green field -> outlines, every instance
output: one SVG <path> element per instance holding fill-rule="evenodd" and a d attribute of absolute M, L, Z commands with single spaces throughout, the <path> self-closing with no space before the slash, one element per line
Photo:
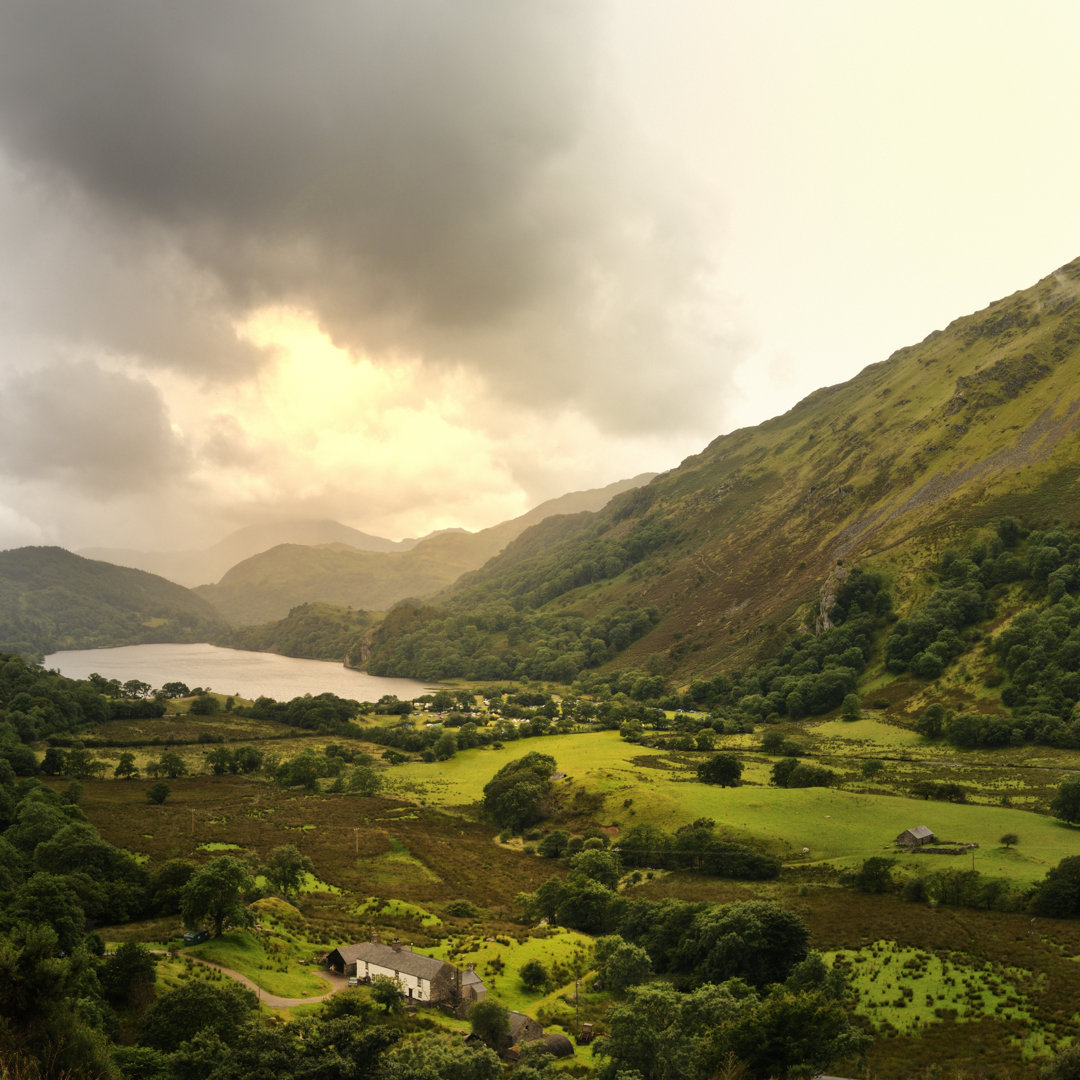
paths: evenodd
<path fill-rule="evenodd" d="M 841 788 L 781 789 L 767 784 L 773 759 L 743 751 L 744 783 L 732 789 L 698 783 L 684 760 L 695 755 L 668 755 L 624 741 L 612 730 L 582 735 L 556 736 L 461 752 L 445 763 L 407 763 L 386 772 L 389 792 L 447 809 L 470 806 L 482 797 L 483 786 L 503 764 L 533 750 L 552 755 L 568 777 L 559 786 L 569 794 L 581 788 L 604 795 L 598 822 L 625 830 L 642 821 L 671 830 L 700 817 L 709 817 L 730 834 L 759 843 L 797 863 L 830 862 L 840 867 L 852 866 L 869 857 L 891 853 L 896 836 L 910 826 L 926 824 L 940 839 L 979 844 L 974 854 L 974 869 L 1021 883 L 1037 881 L 1063 857 L 1080 852 L 1080 832 L 1054 819 L 1011 806 L 930 801 L 893 793 Z M 870 718 L 851 723 L 836 721 L 818 725 L 809 732 L 821 744 L 840 744 L 831 757 L 821 759 L 842 771 L 845 752 L 857 747 L 860 758 L 881 756 L 894 747 L 941 752 L 910 731 Z M 901 855 L 900 869 L 972 868 L 972 855 L 957 856 Z M 889 763 L 887 772 L 924 776 L 928 765 L 923 759 Z M 721 739 L 723 749 L 757 744 L 756 737 L 743 736 Z M 1021 837 L 1018 846 L 1005 850 L 998 841 L 1009 832 Z M 1023 776 L 1012 778 L 1011 796 L 1022 803 Z M 948 749 L 949 760 L 962 760 L 962 752 Z"/>

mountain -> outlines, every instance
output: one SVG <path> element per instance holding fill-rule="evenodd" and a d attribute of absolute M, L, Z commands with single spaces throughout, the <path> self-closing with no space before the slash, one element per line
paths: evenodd
<path fill-rule="evenodd" d="M 442 531 L 417 542 L 407 551 L 361 551 L 345 543 L 281 544 L 241 562 L 228 571 L 216 585 L 201 586 L 195 591 L 233 624 L 260 624 L 284 618 L 293 607 L 314 602 L 371 610 L 384 610 L 406 597 L 430 595 L 444 589 L 463 573 L 481 566 L 523 531 L 548 517 L 602 507 L 613 497 L 650 480 L 651 473 L 592 490 L 572 493 L 545 502 L 520 517 L 472 534 L 463 530 Z"/>
<path fill-rule="evenodd" d="M 322 520 L 302 520 L 253 525 L 236 531 L 209 548 L 197 550 L 158 552 L 129 549 L 91 548 L 78 552 L 84 557 L 148 571 L 188 587 L 219 581 L 229 569 L 245 559 L 281 544 L 315 545 L 337 543 L 363 551 L 382 552 L 406 551 L 416 544 L 417 540 L 392 541 L 365 533 L 334 521 Z"/>
<path fill-rule="evenodd" d="M 56 547 L 27 547 L 0 552 L 0 651 L 34 654 L 74 648 L 89 648 L 158 642 L 201 642 L 220 630 L 220 620 L 211 606 L 180 585 L 142 571 L 90 560 Z"/>
<path fill-rule="evenodd" d="M 854 564 L 879 566 L 887 573 L 901 604 L 912 604 L 942 550 L 971 530 L 1008 514 L 1032 525 L 1080 522 L 1080 266 L 1078 259 L 1026 290 L 1009 296 L 866 369 L 847 383 L 816 391 L 783 416 L 720 437 L 676 469 L 614 500 L 599 513 L 546 521 L 526 532 L 483 568 L 462 578 L 439 605 L 406 605 L 390 613 L 380 628 L 352 652 L 371 672 L 432 678 L 454 674 L 485 678 L 519 675 L 557 678 L 602 665 L 664 672 L 676 682 L 733 668 L 779 649 L 799 629 L 822 624 L 837 588 Z"/>

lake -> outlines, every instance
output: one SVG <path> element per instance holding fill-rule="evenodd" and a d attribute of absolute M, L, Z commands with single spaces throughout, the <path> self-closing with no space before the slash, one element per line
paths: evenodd
<path fill-rule="evenodd" d="M 266 696 L 282 702 L 307 694 L 334 693 L 340 697 L 373 702 L 390 693 L 407 701 L 431 691 L 432 687 L 410 679 L 375 677 L 334 663 L 285 657 L 273 654 L 227 649 L 205 644 L 150 644 L 115 648 L 56 652 L 45 657 L 44 666 L 68 677 L 82 679 L 93 673 L 125 682 L 135 678 L 157 689 L 171 681 L 250 699 Z"/>

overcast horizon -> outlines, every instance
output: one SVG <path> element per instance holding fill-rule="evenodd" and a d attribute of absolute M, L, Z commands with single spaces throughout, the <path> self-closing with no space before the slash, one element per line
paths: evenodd
<path fill-rule="evenodd" d="M 473 0 L 186 1 L 4 0 L 0 15 L 0 487 L 0 548 L 36 544 L 176 550 L 205 547 L 252 522 L 328 518 L 392 540 L 454 526 L 475 530 L 518 516 L 548 498 L 675 466 L 722 433 L 765 420 L 960 317 L 1039 280 L 1079 254 L 1080 214 L 1069 185 L 1079 153 L 1071 136 L 1080 80 L 1072 55 L 1080 8 L 1064 1 L 915 3 L 889 9 L 852 0 L 675 3 Z"/>

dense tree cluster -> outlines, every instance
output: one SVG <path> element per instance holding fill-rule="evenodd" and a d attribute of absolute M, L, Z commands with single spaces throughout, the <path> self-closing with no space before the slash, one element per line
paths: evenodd
<path fill-rule="evenodd" d="M 643 824 L 631 827 L 619 839 L 618 850 L 625 868 L 648 868 L 692 871 L 716 877 L 743 880 L 769 880 L 779 876 L 781 865 L 778 858 L 717 834 L 713 819 L 703 818 L 681 827 L 672 834 L 653 825 Z"/>
<path fill-rule="evenodd" d="M 340 662 L 354 642 L 373 626 L 374 618 L 369 612 L 317 602 L 295 606 L 284 619 L 272 623 L 235 628 L 217 635 L 213 643 L 231 648 L 274 653 L 294 657 Z"/>
<path fill-rule="evenodd" d="M 829 613 L 832 626 L 820 634 L 803 633 L 782 648 L 775 657 L 752 669 L 692 682 L 678 705 L 684 708 L 733 710 L 753 721 L 786 716 L 796 720 L 808 715 L 817 715 L 839 707 L 854 689 L 871 653 L 876 633 L 892 609 L 892 597 L 881 574 L 854 568 L 839 590 Z"/>
<path fill-rule="evenodd" d="M 570 683 L 586 670 L 601 665 L 652 629 L 660 617 L 657 608 L 629 609 L 589 619 L 575 612 L 541 613 L 516 610 L 504 599 L 463 613 L 456 608 L 437 609 L 407 600 L 391 611 L 376 631 L 366 665 L 371 674 L 405 676 L 419 679 L 466 678 L 477 680 L 532 679 Z"/>
<path fill-rule="evenodd" d="M 545 806 L 552 787 L 552 776 L 556 769 L 555 759 L 546 754 L 531 752 L 523 757 L 510 762 L 503 766 L 483 788 L 483 807 L 485 813 L 498 827 L 518 832 L 540 821 L 545 815 Z"/>

